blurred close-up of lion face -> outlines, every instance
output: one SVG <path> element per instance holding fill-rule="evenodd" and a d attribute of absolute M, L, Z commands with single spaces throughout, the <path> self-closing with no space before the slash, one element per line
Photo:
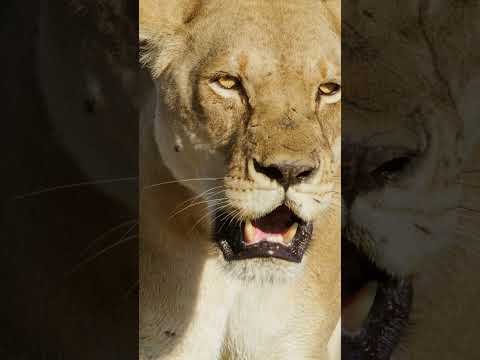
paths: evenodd
<path fill-rule="evenodd" d="M 462 39 L 454 32 L 437 31 L 443 27 L 435 8 L 429 8 L 420 2 L 413 1 L 403 7 L 376 6 L 369 0 L 345 8 L 344 19 L 342 57 L 349 60 L 342 70 L 344 79 L 342 128 L 342 353 L 349 359 L 389 359 L 420 358 L 435 346 L 421 344 L 435 343 L 429 334 L 417 329 L 430 328 L 431 334 L 441 329 L 435 325 L 412 320 L 418 318 L 418 311 L 432 311 L 428 302 L 439 302 L 441 290 L 432 279 L 446 270 L 435 263 L 435 259 L 444 256 L 444 265 L 455 266 L 452 247 L 460 245 L 461 240 L 457 233 L 462 196 L 461 172 L 474 134 L 468 124 L 468 104 L 473 98 L 463 92 L 459 84 L 470 86 L 466 78 L 454 78 L 455 63 L 441 62 L 445 52 L 444 43 Z M 448 288 L 448 277 L 444 275 L 443 291 Z M 436 316 L 441 319 L 444 314 L 438 311 Z M 438 353 L 435 358 L 448 355 Z"/>
<path fill-rule="evenodd" d="M 167 35 L 168 29 L 154 29 L 155 16 L 154 5 L 144 7 L 150 11 L 141 15 L 154 30 L 146 26 L 143 36 L 148 39 L 163 38 L 160 50 L 147 41 L 143 58 L 155 76 L 157 100 L 154 124 L 154 135 L 161 158 L 176 179 L 209 178 L 223 179 L 215 189 L 207 182 L 193 181 L 184 183 L 198 196 L 207 198 L 210 206 L 213 235 L 228 262 L 228 269 L 244 277 L 248 271 L 244 260 L 270 267 L 292 267 L 301 262 L 311 240 L 314 220 L 337 206 L 340 162 L 340 39 L 338 18 L 323 4 L 306 2 L 300 6 L 258 1 L 254 6 L 239 1 L 227 6 L 215 1 L 206 1 L 201 7 L 185 9 L 185 30 L 183 34 Z"/>

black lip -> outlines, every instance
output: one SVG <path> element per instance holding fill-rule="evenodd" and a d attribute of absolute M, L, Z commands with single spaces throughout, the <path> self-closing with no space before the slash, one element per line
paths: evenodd
<path fill-rule="evenodd" d="M 265 241 L 252 245 L 246 246 L 243 237 L 243 228 L 245 223 L 236 223 L 230 219 L 226 213 L 217 213 L 214 218 L 222 220 L 215 220 L 214 225 L 214 238 L 222 251 L 226 261 L 236 261 L 257 258 L 275 258 L 284 260 L 290 262 L 299 263 L 301 262 L 311 240 L 313 229 L 313 224 L 303 221 L 298 218 L 295 220 L 299 225 L 295 236 L 288 247 L 280 244 L 272 243 Z"/>
<path fill-rule="evenodd" d="M 375 266 L 370 260 L 349 241 L 342 236 L 342 305 L 361 284 L 373 279 L 378 282 L 377 294 L 369 314 L 359 333 L 353 336 L 342 332 L 342 359 L 357 360 L 388 360 L 403 336 L 408 325 L 412 302 L 413 292 L 411 281 L 407 279 L 394 278 Z"/>

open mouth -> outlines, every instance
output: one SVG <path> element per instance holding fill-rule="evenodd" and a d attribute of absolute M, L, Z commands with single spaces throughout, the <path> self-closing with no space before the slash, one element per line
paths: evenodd
<path fill-rule="evenodd" d="M 412 286 L 410 280 L 394 278 L 379 268 L 342 235 L 342 355 L 342 359 L 354 359 L 361 360 L 365 359 L 386 360 L 390 358 L 409 324 L 409 317 L 412 301 Z"/>
<path fill-rule="evenodd" d="M 225 214 L 216 214 L 214 227 L 215 238 L 219 245 L 223 253 L 225 260 L 229 261 L 238 260 L 243 260 L 253 258 L 276 258 L 296 263 L 300 263 L 311 239 L 312 231 L 312 225 L 298 218 L 287 206 L 283 205 L 278 207 L 268 214 L 260 218 L 242 222 L 240 224 L 235 222 Z"/>

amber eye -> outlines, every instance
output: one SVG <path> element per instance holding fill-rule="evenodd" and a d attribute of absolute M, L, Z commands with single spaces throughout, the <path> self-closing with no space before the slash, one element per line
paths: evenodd
<path fill-rule="evenodd" d="M 331 96 L 337 94 L 340 90 L 341 89 L 340 85 L 332 82 L 328 82 L 330 83 L 321 84 L 319 87 L 319 95 L 322 96 Z"/>
<path fill-rule="evenodd" d="M 224 75 L 226 76 L 222 76 L 215 81 L 223 88 L 229 90 L 237 88 L 240 84 L 240 81 L 236 78 L 232 76 Z"/>

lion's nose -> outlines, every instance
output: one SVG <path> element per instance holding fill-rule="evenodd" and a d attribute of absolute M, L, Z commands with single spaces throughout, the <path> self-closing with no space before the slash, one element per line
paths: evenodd
<path fill-rule="evenodd" d="M 255 171 L 264 175 L 271 179 L 276 181 L 287 190 L 289 186 L 291 186 L 307 180 L 314 175 L 316 168 L 315 166 L 304 164 L 300 164 L 297 162 L 284 162 L 269 164 L 262 163 L 254 159 L 253 162 Z"/>

